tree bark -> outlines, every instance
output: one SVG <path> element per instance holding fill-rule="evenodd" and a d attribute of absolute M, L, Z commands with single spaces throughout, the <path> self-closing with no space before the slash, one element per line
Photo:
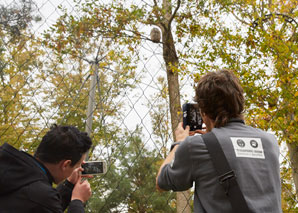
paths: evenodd
<path fill-rule="evenodd" d="M 289 166 L 292 168 L 293 178 L 296 190 L 296 197 L 298 194 L 298 146 L 294 143 L 287 143 L 291 165 Z"/>
<path fill-rule="evenodd" d="M 179 63 L 176 51 L 172 33 L 171 28 L 171 24 L 180 6 L 181 1 L 179 0 L 173 14 L 172 11 L 173 6 L 171 0 L 162 0 L 162 10 L 163 16 L 159 25 L 162 31 L 163 56 L 165 62 L 167 74 L 168 88 L 170 109 L 171 119 L 171 123 L 173 134 L 174 142 L 176 139 L 174 132 L 182 118 L 180 98 L 180 91 L 178 73 L 178 67 Z M 176 196 L 177 206 L 177 213 L 191 213 L 190 202 L 190 190 L 183 192 L 178 192 Z M 157 2 L 158 1 L 154 0 L 155 6 L 157 6 Z"/>

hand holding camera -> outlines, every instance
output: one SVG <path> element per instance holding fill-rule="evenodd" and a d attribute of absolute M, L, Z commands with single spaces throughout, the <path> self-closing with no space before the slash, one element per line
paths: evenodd
<path fill-rule="evenodd" d="M 185 126 L 187 127 L 184 129 L 183 124 L 181 121 L 175 131 L 176 142 L 179 142 L 184 141 L 185 138 L 190 135 L 189 128 L 190 130 L 189 126 Z"/>

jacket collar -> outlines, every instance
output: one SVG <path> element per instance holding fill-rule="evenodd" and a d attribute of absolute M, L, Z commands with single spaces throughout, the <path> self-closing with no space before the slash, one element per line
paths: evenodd
<path fill-rule="evenodd" d="M 26 162 L 27 162 L 28 166 L 36 166 L 41 170 L 43 174 L 45 174 L 48 179 L 50 184 L 52 184 L 54 180 L 54 179 L 47 168 L 39 161 L 31 155 L 25 152 L 21 151 L 20 151 L 16 149 L 12 146 L 7 143 L 3 143 L 5 144 L 1 147 L 7 151 L 16 158 L 18 158 L 23 161 Z M 29 160 L 30 159 L 32 160 Z M 31 162 L 33 163 L 30 163 Z"/>
<path fill-rule="evenodd" d="M 45 165 L 44 167 L 44 164 L 29 154 L 25 152 L 22 152 L 32 158 L 36 164 L 48 178 L 50 184 L 52 184 L 54 182 L 54 178 L 52 176 L 50 172 L 46 167 Z"/>
<path fill-rule="evenodd" d="M 229 123 L 238 122 L 244 124 L 245 124 L 245 121 L 243 119 L 239 118 L 232 118 L 227 122 Z"/>

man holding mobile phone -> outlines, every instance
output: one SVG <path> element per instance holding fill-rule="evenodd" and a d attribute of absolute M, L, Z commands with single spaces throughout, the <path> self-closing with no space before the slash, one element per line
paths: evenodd
<path fill-rule="evenodd" d="M 184 129 L 181 122 L 175 132 L 177 142 L 173 145 L 170 153 L 163 163 L 159 170 L 156 180 L 157 189 L 162 190 L 184 191 L 192 187 L 195 181 L 194 204 L 194 212 L 230 213 L 233 212 L 240 213 L 245 211 L 235 211 L 234 198 L 229 192 L 233 191 L 237 182 L 244 198 L 244 204 L 242 209 L 249 209 L 244 212 L 260 212 L 281 213 L 281 189 L 279 163 L 279 148 L 278 143 L 274 136 L 258 129 L 245 125 L 243 116 L 244 106 L 244 100 L 243 91 L 238 79 L 231 71 L 225 70 L 207 73 L 200 79 L 196 88 L 196 95 L 195 100 L 198 104 L 201 115 L 206 126 L 206 133 L 202 130 L 196 130 L 196 132 L 207 135 L 198 135 L 190 136 L 195 132 L 190 132 L 190 127 L 188 126 Z M 218 176 L 218 171 L 215 166 L 215 159 L 211 153 L 211 149 L 207 148 L 206 141 L 207 136 L 214 135 L 213 141 L 208 140 L 208 142 L 218 142 L 216 147 L 221 147 L 231 169 L 231 173 L 227 173 L 222 176 Z"/>
<path fill-rule="evenodd" d="M 60 126 L 54 125 L 45 135 L 38 147 L 34 157 L 24 152 L 18 150 L 6 143 L 0 147 L 0 212 L 9 213 L 41 213 L 50 212 L 61 213 L 68 207 L 68 213 L 84 213 L 84 203 L 91 197 L 91 190 L 90 185 L 87 180 L 82 181 L 81 172 L 83 170 L 81 166 L 92 143 L 90 138 L 85 132 L 81 132 L 76 128 L 72 126 Z M 59 184 L 57 188 L 52 188 L 52 183 Z"/>

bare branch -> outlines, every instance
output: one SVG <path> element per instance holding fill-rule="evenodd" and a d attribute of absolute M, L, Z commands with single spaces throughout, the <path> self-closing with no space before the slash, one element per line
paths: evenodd
<path fill-rule="evenodd" d="M 177 5 L 177 6 L 174 11 L 174 12 L 171 17 L 169 21 L 168 26 L 170 26 L 172 21 L 175 17 L 177 13 L 177 12 L 179 9 L 181 5 L 181 0 L 178 0 Z"/>
<path fill-rule="evenodd" d="M 98 57 L 100 53 L 101 47 L 103 46 L 101 46 L 103 38 L 101 38 L 100 44 L 97 50 L 96 56 L 95 59 L 95 63 L 98 63 Z"/>

